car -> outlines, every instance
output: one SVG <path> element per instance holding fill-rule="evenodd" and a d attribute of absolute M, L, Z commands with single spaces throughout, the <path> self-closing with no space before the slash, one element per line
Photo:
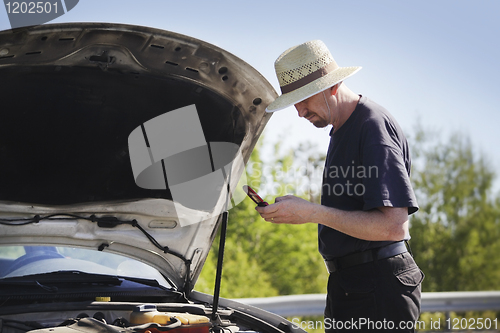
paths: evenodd
<path fill-rule="evenodd" d="M 221 48 L 184 35 L 152 28 L 121 24 L 93 23 L 65 23 L 26 27 L 0 32 L 0 215 L 0 331 L 4 333 L 33 332 L 133 332 L 154 333 L 172 330 L 188 333 L 223 332 L 305 332 L 284 318 L 257 308 L 219 297 L 222 260 L 219 261 L 213 295 L 196 292 L 195 285 L 219 229 L 222 249 L 229 210 L 244 199 L 238 189 L 244 181 L 245 165 L 270 116 L 264 109 L 277 95 L 265 78 L 245 62 Z"/>

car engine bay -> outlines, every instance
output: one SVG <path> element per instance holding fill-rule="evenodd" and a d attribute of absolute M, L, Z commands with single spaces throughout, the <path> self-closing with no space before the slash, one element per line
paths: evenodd
<path fill-rule="evenodd" d="M 130 332 L 153 333 L 168 331 L 180 333 L 238 332 L 256 331 L 245 325 L 245 316 L 239 315 L 232 310 L 219 310 L 215 319 L 211 319 L 212 309 L 200 304 L 183 304 L 169 303 L 143 304 L 130 302 L 109 302 L 103 297 L 104 301 L 82 302 L 63 302 L 44 304 L 34 304 L 17 307 L 20 313 L 16 313 L 16 307 L 9 308 L 8 314 L 0 315 L 0 332 L 5 333 L 33 332 L 42 333 L 68 333 L 77 331 L 94 332 Z"/>

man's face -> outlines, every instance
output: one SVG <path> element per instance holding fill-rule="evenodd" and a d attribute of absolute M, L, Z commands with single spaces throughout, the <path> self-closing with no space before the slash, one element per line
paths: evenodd
<path fill-rule="evenodd" d="M 326 127 L 331 121 L 330 117 L 330 113 L 326 104 L 325 97 L 327 96 L 323 96 L 323 91 L 306 99 L 294 105 L 298 112 L 299 117 L 305 118 L 311 122 L 315 127 L 321 128 Z"/>

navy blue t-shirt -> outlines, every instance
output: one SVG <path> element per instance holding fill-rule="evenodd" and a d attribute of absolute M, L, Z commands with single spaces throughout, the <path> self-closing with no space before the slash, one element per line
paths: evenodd
<path fill-rule="evenodd" d="M 410 215 L 418 210 L 417 202 L 409 179 L 411 164 L 409 149 L 407 141 L 401 129 L 393 117 L 384 108 L 365 97 L 361 96 L 356 109 L 342 126 L 337 130 L 330 133 L 331 139 L 326 159 L 322 189 L 321 204 L 343 210 L 352 211 L 359 210 L 368 211 L 382 206 L 397 207 L 407 207 Z M 348 254 L 382 246 L 392 242 L 368 241 L 355 238 L 323 225 L 319 225 L 318 234 L 320 252 L 325 259 L 344 256 Z"/>

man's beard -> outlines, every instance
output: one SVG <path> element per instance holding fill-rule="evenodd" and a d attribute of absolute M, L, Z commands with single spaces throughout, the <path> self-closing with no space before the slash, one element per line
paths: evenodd
<path fill-rule="evenodd" d="M 310 121 L 315 127 L 319 128 L 323 128 L 327 126 L 328 126 L 328 122 L 324 119 L 321 118 L 315 114 L 314 117 L 317 118 L 313 121 L 312 122 Z"/>
<path fill-rule="evenodd" d="M 316 121 L 312 124 L 316 127 L 319 128 L 323 128 L 327 126 L 328 124 L 327 122 L 322 119 L 320 121 Z"/>

